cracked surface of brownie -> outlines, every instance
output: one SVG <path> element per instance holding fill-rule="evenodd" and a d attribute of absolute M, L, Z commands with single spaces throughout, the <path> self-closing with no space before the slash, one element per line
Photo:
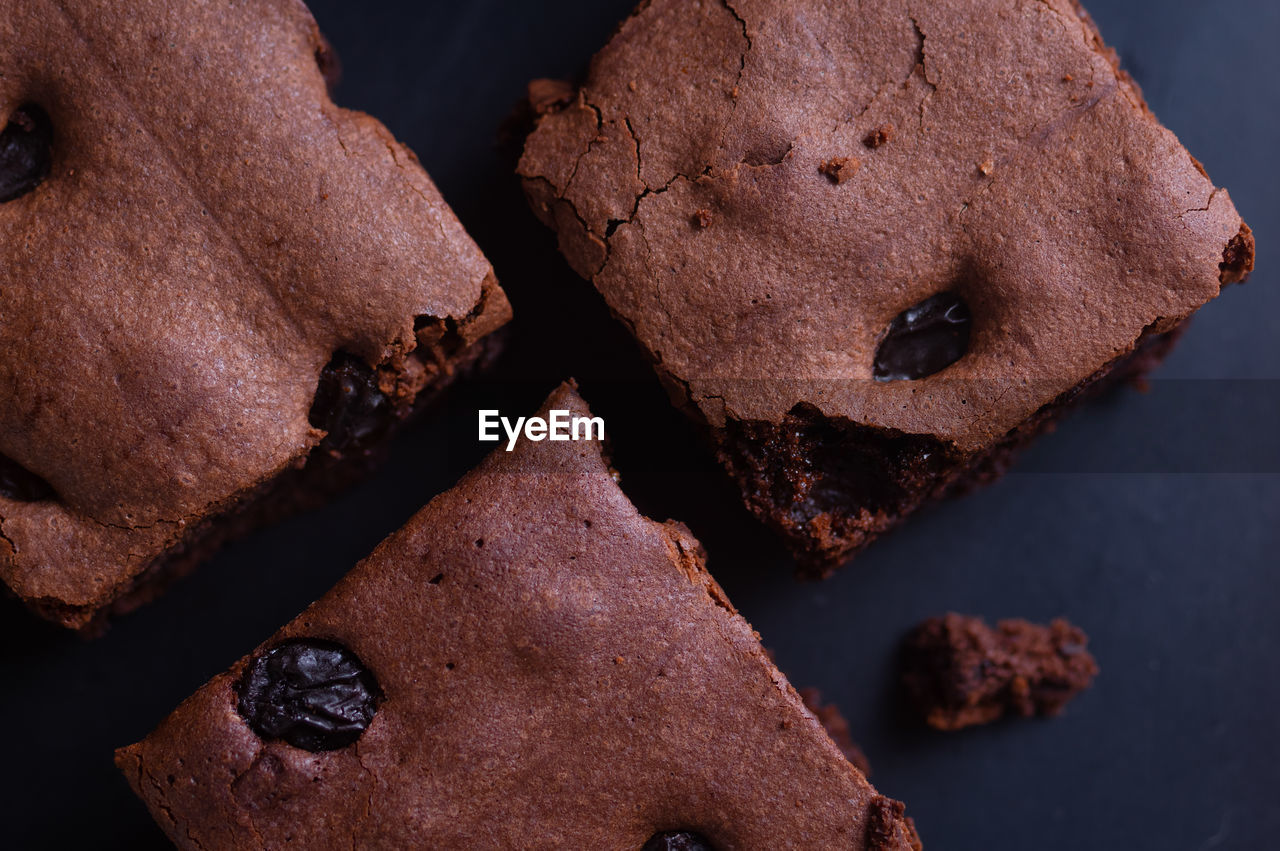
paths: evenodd
<path fill-rule="evenodd" d="M 412 155 L 376 119 L 334 106 L 325 87 L 334 62 L 307 9 L 297 0 L 258 0 L 226 7 L 185 0 L 142 0 L 124 5 L 88 0 L 27 0 L 8 4 L 0 26 L 0 387 L 0 579 L 38 611 L 69 626 L 84 627 L 125 599 L 146 596 L 141 583 L 205 552 L 223 534 L 214 518 L 241 512 L 257 497 L 288 501 L 271 485 L 324 454 L 326 463 L 364 460 L 390 425 L 409 413 L 418 397 L 445 384 L 461 364 L 479 359 L 510 310 L 490 268 Z"/>
<path fill-rule="evenodd" d="M 519 167 L 533 209 L 557 234 L 562 251 L 642 344 L 678 405 L 706 424 L 725 463 L 769 452 L 753 435 L 789 430 L 793 416 L 840 434 L 860 434 L 864 455 L 909 448 L 904 459 L 877 466 L 859 492 L 886 479 L 909 494 L 887 510 L 857 493 L 808 510 L 843 487 L 844 467 L 866 466 L 856 453 L 833 467 L 806 451 L 797 465 L 774 464 L 763 483 L 736 475 L 754 512 L 783 531 L 808 569 L 825 572 L 1001 446 L 1018 442 L 1028 423 L 1132 352 L 1140 339 L 1169 332 L 1253 266 L 1253 238 L 1224 191 L 1157 120 L 1081 8 L 1068 0 L 875 0 L 858 4 L 771 0 L 694 3 L 655 0 L 642 4 L 594 59 L 575 99 L 547 100 Z"/>
<path fill-rule="evenodd" d="M 879 794 L 845 758 L 760 646 L 758 638 L 706 571 L 700 545 L 679 522 L 656 523 L 642 516 L 619 488 L 597 442 L 524 441 L 511 452 L 499 451 L 421 511 L 321 599 L 254 652 L 189 698 L 143 742 L 118 751 L 117 763 L 171 839 L 182 848 L 292 847 L 689 849 L 834 848 L 906 851 L 920 845 L 902 804 Z M 589 417 L 585 402 L 564 385 L 542 407 Z"/>

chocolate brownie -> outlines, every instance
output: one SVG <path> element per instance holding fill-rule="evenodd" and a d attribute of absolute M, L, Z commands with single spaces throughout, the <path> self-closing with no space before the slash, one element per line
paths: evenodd
<path fill-rule="evenodd" d="M 653 0 L 638 8 L 594 60 L 572 103 L 541 100 L 545 113 L 527 142 L 519 170 L 534 211 L 553 228 L 572 267 L 591 280 L 647 352 L 676 402 L 706 427 L 751 510 L 785 536 L 807 570 L 823 574 L 929 500 L 998 475 L 1011 450 L 1048 425 L 1081 390 L 1125 366 L 1150 365 L 1189 315 L 1253 267 L 1253 238 L 1228 196 L 1153 115 L 1084 12 L 1070 0 L 949 0 L 830 4 L 807 0 L 740 0 L 700 3 Z"/>
<path fill-rule="evenodd" d="M 930 726 L 946 731 L 990 722 L 1007 715 L 1044 716 L 1057 714 L 1070 699 L 1089 686 L 1099 668 L 1087 648 L 1087 637 L 1082 630 L 1059 618 L 1046 627 L 1018 619 L 1000 621 L 994 629 L 978 618 L 951 614 L 925 621 L 912 632 L 905 642 L 902 659 L 903 683 L 909 698 Z"/>
<path fill-rule="evenodd" d="M 361 847 L 662 849 L 799 848 L 907 849 L 920 847 L 900 804 L 878 794 L 840 752 L 761 648 L 757 637 L 706 571 L 698 542 L 678 522 L 658 523 L 641 516 L 617 485 L 597 442 L 524 442 L 511 453 L 498 450 L 450 491 L 438 497 L 315 604 L 250 655 L 196 693 L 143 742 L 118 751 L 117 762 L 171 839 L 183 848 Z M 586 405 L 564 386 L 543 407 L 587 417 Z"/>
<path fill-rule="evenodd" d="M 0 579 L 38 612 L 70 627 L 88 628 L 143 599 L 238 530 L 328 490 L 365 462 L 393 425 L 461 370 L 485 358 L 510 309 L 491 269 L 411 153 L 376 120 L 332 104 L 324 76 L 335 64 L 307 9 L 297 0 L 257 0 L 229 5 L 180 0 L 140 0 L 128 3 L 35 0 L 7 7 L 0 28 L 0 403 Z"/>

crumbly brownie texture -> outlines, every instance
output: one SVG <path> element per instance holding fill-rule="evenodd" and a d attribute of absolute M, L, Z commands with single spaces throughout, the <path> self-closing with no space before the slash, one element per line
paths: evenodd
<path fill-rule="evenodd" d="M 510 309 L 490 269 L 410 152 L 369 116 L 337 108 L 328 98 L 325 76 L 334 63 L 307 9 L 295 0 L 255 0 L 230 6 L 182 0 L 141 0 L 122 5 L 89 0 L 35 1 L 7 8 L 0 26 L 0 298 L 0 579 L 38 611 L 71 627 L 84 627 L 153 593 L 154 584 L 199 559 L 231 533 L 297 499 L 310 499 L 368 453 L 419 399 L 492 351 L 490 333 L 506 322 Z"/>
<path fill-rule="evenodd" d="M 501 450 L 417 515 L 325 596 L 264 645 L 190 698 L 145 741 L 120 751 L 116 761 L 172 840 L 184 848 L 280 847 L 585 848 L 919 848 L 901 805 L 879 795 L 841 755 L 706 572 L 699 545 L 679 523 L 658 524 L 641 516 L 617 486 L 596 442 L 524 442 L 509 454 Z M 562 386 L 543 407 L 588 414 L 577 394 Z"/>
<path fill-rule="evenodd" d="M 923 503 L 972 475 L 1001 466 L 1009 449 L 1046 424 L 1083 385 L 1126 359 L 1139 341 L 1167 333 L 1253 266 L 1253 239 L 1228 198 L 1153 115 L 1084 12 L 1069 0 L 901 0 L 821 5 L 813 0 L 738 0 L 695 4 L 656 0 L 640 6 L 597 57 L 572 104 L 542 97 L 544 114 L 519 164 L 528 196 L 575 269 L 591 280 L 648 352 L 676 401 L 707 427 L 752 510 L 784 533 L 806 567 L 824 573 Z"/>
<path fill-rule="evenodd" d="M 1003 620 L 993 630 L 980 619 L 953 614 L 925 621 L 906 639 L 903 655 L 903 681 L 907 694 L 930 726 L 944 731 L 992 722 L 1006 715 L 1043 716 L 1056 715 L 1071 698 L 1089 686 L 1099 668 L 1087 648 L 1087 637 L 1082 630 L 1059 618 L 1046 627 L 1021 620 Z"/>
<path fill-rule="evenodd" d="M 805 688 L 798 691 L 806 707 L 812 712 L 847 759 L 861 771 L 863 775 L 869 777 L 871 773 L 870 764 L 865 754 L 852 737 L 849 726 L 836 704 L 832 703 L 823 703 L 820 690 L 812 688 Z"/>

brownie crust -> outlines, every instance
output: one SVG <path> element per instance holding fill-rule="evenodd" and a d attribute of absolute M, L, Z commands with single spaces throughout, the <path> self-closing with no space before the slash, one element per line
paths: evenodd
<path fill-rule="evenodd" d="M 165 565 L 204 554 L 231 530 L 212 528 L 220 516 L 267 516 L 274 507 L 247 505 L 268 495 L 276 505 L 289 499 L 274 486 L 323 452 L 328 462 L 364 463 L 369 447 L 321 448 L 328 434 L 309 418 L 325 368 L 339 353 L 364 365 L 383 398 L 387 424 L 406 417 L 423 389 L 436 389 L 493 346 L 482 341 L 509 318 L 509 306 L 489 267 L 411 153 L 373 118 L 334 106 L 325 87 L 332 56 L 305 6 L 295 0 L 254 0 L 228 8 L 185 0 L 144 0 L 124 6 L 88 0 L 38 1 L 14 7 L 0 24 L 0 126 L 34 103 L 52 125 L 51 171 L 32 191 L 0 205 L 0 341 L 8 354 L 0 366 L 0 457 L 48 490 L 36 501 L 11 490 L 0 496 L 0 579 L 38 611 L 71 627 L 94 625 L 123 598 L 139 599 L 142 579 L 175 573 Z"/>
<path fill-rule="evenodd" d="M 350 847 L 639 848 L 662 831 L 692 831 L 718 848 L 918 848 L 918 840 L 899 803 L 879 795 L 843 756 L 761 648 L 758 639 L 704 568 L 702 550 L 682 525 L 644 519 L 619 489 L 597 443 L 522 441 L 513 453 L 499 452 L 430 504 L 327 594 L 257 651 L 304 637 L 351 650 L 376 677 L 382 702 L 355 744 L 317 753 L 257 737 L 238 710 L 237 688 L 252 657 L 246 658 L 200 690 L 143 742 L 118 751 L 117 763 L 174 842 L 184 848 Z M 554 393 L 544 408 L 589 415 L 584 404 L 567 385 Z"/>
<path fill-rule="evenodd" d="M 833 741 L 848 760 L 861 771 L 864 776 L 870 777 L 871 769 L 869 761 L 859 745 L 854 741 L 848 724 L 836 703 L 823 703 L 821 692 L 813 688 L 805 688 L 798 691 L 807 709 L 816 717 Z"/>
<path fill-rule="evenodd" d="M 641 5 L 594 60 L 574 102 L 545 111 L 518 167 L 534 211 L 556 231 L 562 251 L 643 345 L 676 402 L 709 429 L 724 462 L 771 452 L 758 435 L 790 431 L 796 420 L 847 436 L 887 459 L 868 474 L 902 484 L 911 497 L 889 508 L 853 501 L 815 511 L 810 492 L 838 489 L 841 470 L 807 456 L 808 469 L 778 473 L 743 488 L 750 506 L 775 527 L 790 526 L 791 543 L 809 570 L 823 573 L 1001 447 L 1017 442 L 1050 409 L 1135 351 L 1139 341 L 1171 332 L 1226 284 L 1244 279 L 1253 265 L 1253 239 L 1228 197 L 1152 113 L 1082 10 L 1070 1 L 954 0 L 828 5 L 772 0 L 692 4 L 656 0 Z M 896 317 L 944 292 L 958 296 L 973 316 L 967 346 L 956 362 L 918 380 L 875 381 L 876 355 Z"/>

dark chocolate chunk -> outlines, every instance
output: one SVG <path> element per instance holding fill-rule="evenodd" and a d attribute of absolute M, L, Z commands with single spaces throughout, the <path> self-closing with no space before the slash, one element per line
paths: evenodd
<path fill-rule="evenodd" d="M 389 399 L 379 388 L 376 373 L 362 360 L 345 352 L 339 352 L 324 369 L 309 416 L 311 425 L 328 433 L 320 446 L 337 451 L 361 448 L 375 443 L 386 434 L 392 419 L 392 407 Z"/>
<path fill-rule="evenodd" d="M 49 484 L 8 457 L 0 455 L 0 496 L 21 502 L 37 502 L 55 498 L 56 494 Z"/>
<path fill-rule="evenodd" d="M 640 851 L 712 851 L 713 847 L 705 838 L 698 834 L 690 831 L 667 831 L 653 835 L 644 845 Z"/>
<path fill-rule="evenodd" d="M 906 310 L 893 320 L 876 353 L 874 364 L 874 376 L 877 381 L 915 380 L 934 374 L 959 360 L 968 349 L 972 320 L 967 304 L 955 293 L 945 292 L 934 296 Z"/>
<path fill-rule="evenodd" d="M 350 650 L 336 643 L 309 639 L 293 639 L 278 645 L 254 657 L 238 686 L 238 711 L 258 736 L 266 740 L 282 740 L 293 746 L 314 752 L 340 749 L 355 742 L 371 722 L 382 698 L 381 692 L 374 676 Z"/>
<path fill-rule="evenodd" d="M 52 125 L 46 113 L 38 106 L 27 104 L 15 110 L 0 135 L 0 202 L 8 202 L 27 194 L 39 185 L 50 173 L 52 161 Z"/>

